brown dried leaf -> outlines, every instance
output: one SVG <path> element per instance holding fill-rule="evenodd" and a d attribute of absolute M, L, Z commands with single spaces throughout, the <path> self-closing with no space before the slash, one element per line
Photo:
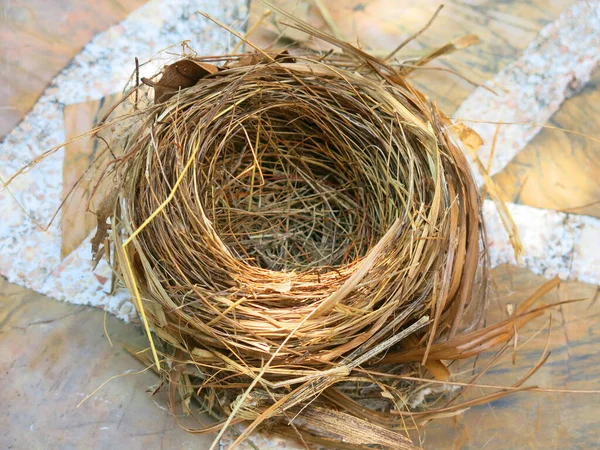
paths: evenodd
<path fill-rule="evenodd" d="M 160 103 L 166 101 L 171 97 L 181 88 L 187 88 L 193 86 L 201 79 L 209 75 L 217 73 L 219 69 L 214 65 L 185 59 L 164 67 L 163 73 L 159 81 L 154 85 L 155 97 L 155 103 Z"/>
<path fill-rule="evenodd" d="M 118 189 L 116 186 L 101 202 L 97 211 L 97 228 L 96 233 L 91 240 L 93 261 L 94 265 L 97 265 L 104 252 L 99 252 L 100 245 L 103 243 L 108 236 L 109 225 L 107 223 L 107 219 L 111 216 L 118 194 Z"/>
<path fill-rule="evenodd" d="M 477 151 L 484 143 L 482 138 L 475 131 L 461 123 L 455 123 L 452 128 L 454 132 L 467 149 L 470 154 Z"/>
<path fill-rule="evenodd" d="M 516 225 L 506 205 L 503 194 L 479 158 L 477 152 L 483 143 L 482 138 L 473 130 L 459 123 L 453 126 L 453 130 L 463 143 L 468 153 L 478 170 L 483 179 L 486 188 L 491 198 L 496 206 L 503 225 L 509 237 L 517 262 L 521 262 L 523 247 Z"/>
<path fill-rule="evenodd" d="M 277 54 L 274 58 L 275 60 L 284 63 L 295 63 L 297 59 L 290 55 L 289 51 L 287 49 Z"/>
<path fill-rule="evenodd" d="M 68 141 L 65 147 L 65 155 L 63 163 L 63 192 L 62 197 L 64 202 L 61 212 L 61 258 L 68 256 L 83 242 L 87 239 L 97 226 L 94 211 L 107 191 L 108 183 L 102 183 L 100 179 L 102 172 L 99 168 L 106 164 L 110 154 L 105 148 L 105 143 L 96 139 L 76 138 L 84 135 L 96 125 L 99 117 L 105 116 L 108 111 L 115 111 L 119 114 L 126 112 L 126 104 L 121 102 L 122 98 L 121 94 L 113 94 L 99 99 L 65 106 L 64 114 L 65 135 Z M 111 141 L 113 129 L 108 128 L 98 131 L 98 135 L 102 140 Z"/>
<path fill-rule="evenodd" d="M 450 372 L 446 366 L 442 361 L 438 360 L 428 360 L 424 365 L 432 374 L 436 380 L 443 381 L 448 381 L 450 378 Z"/>
<path fill-rule="evenodd" d="M 479 44 L 480 40 L 478 36 L 473 34 L 460 37 L 442 46 L 416 61 L 413 66 L 403 68 L 403 73 L 411 73 L 416 67 L 424 66 L 433 60 L 445 55 L 449 54 L 455 51 L 464 49 L 471 46 Z"/>
<path fill-rule="evenodd" d="M 259 53 L 251 53 L 253 54 L 248 54 L 243 56 L 238 60 L 228 65 L 228 67 L 241 67 L 245 66 L 254 65 L 260 63 L 263 57 L 264 56 L 257 54 Z"/>
<path fill-rule="evenodd" d="M 277 54 L 270 54 L 271 58 L 262 54 L 258 53 L 254 53 L 248 54 L 241 56 L 239 60 L 228 65 L 228 67 L 241 67 L 271 62 L 273 60 L 283 63 L 295 63 L 297 59 L 290 55 L 289 51 L 287 49 Z"/>

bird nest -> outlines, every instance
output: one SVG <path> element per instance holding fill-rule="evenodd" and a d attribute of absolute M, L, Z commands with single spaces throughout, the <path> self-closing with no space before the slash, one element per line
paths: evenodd
<path fill-rule="evenodd" d="M 291 433 L 303 441 L 344 448 L 372 444 L 387 448 L 413 448 L 405 433 L 407 416 L 420 409 L 421 419 L 428 419 L 428 399 L 411 376 L 449 379 L 448 362 L 472 356 L 513 337 L 516 328 L 540 312 L 521 309 L 508 321 L 479 329 L 488 283 L 488 267 L 479 195 L 453 125 L 438 108 L 406 80 L 411 69 L 459 46 L 454 42 L 405 67 L 395 67 L 348 44 L 309 30 L 344 50 L 344 54 L 270 53 L 264 51 L 220 57 L 185 56 L 129 93 L 153 94 L 154 102 L 131 104 L 129 113 L 109 123 L 129 123 L 110 145 L 116 157 L 107 164 L 102 178 L 115 186 L 99 210 L 99 230 L 92 244 L 98 257 L 100 247 L 114 248 L 114 268 L 132 294 L 150 338 L 149 356 L 168 384 L 173 409 L 178 397 L 186 407 L 193 396 L 222 422 L 197 431 L 221 430 L 240 421 L 248 425 L 238 442 L 261 424 L 276 430 L 292 425 Z"/>

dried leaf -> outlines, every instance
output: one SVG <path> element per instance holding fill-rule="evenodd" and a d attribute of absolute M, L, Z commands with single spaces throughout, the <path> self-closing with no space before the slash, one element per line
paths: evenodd
<path fill-rule="evenodd" d="M 297 59 L 290 55 L 289 50 L 284 50 L 284 51 L 274 54 L 269 55 L 267 52 L 266 56 L 259 53 L 255 53 L 247 54 L 242 56 L 236 61 L 227 66 L 231 68 L 236 67 L 241 67 L 254 65 L 262 63 L 267 63 L 273 60 L 277 61 L 281 63 L 295 63 Z"/>
<path fill-rule="evenodd" d="M 464 36 L 460 37 L 446 44 L 431 52 L 414 63 L 414 65 L 410 67 L 405 67 L 403 70 L 404 73 L 410 73 L 416 68 L 427 64 L 433 60 L 458 50 L 461 50 L 470 46 L 480 44 L 479 36 L 472 34 Z"/>
<path fill-rule="evenodd" d="M 490 196 L 497 208 L 499 216 L 508 235 L 514 251 L 515 257 L 518 263 L 521 263 L 523 247 L 516 225 L 506 205 L 503 194 L 479 158 L 477 151 L 483 143 L 482 139 L 476 132 L 462 124 L 459 123 L 454 125 L 453 129 L 456 134 L 463 143 L 468 153 L 483 179 L 486 188 Z"/>
<path fill-rule="evenodd" d="M 287 49 L 277 54 L 274 58 L 275 60 L 284 63 L 295 63 L 297 59 L 290 55 L 289 51 Z"/>
<path fill-rule="evenodd" d="M 433 374 L 434 378 L 440 381 L 448 381 L 450 378 L 450 372 L 443 362 L 438 360 L 429 360 L 423 365 Z"/>
<path fill-rule="evenodd" d="M 61 213 L 61 258 L 68 256 L 84 241 L 96 227 L 96 217 L 93 212 L 97 207 L 100 199 L 104 197 L 108 183 L 102 183 L 100 179 L 101 171 L 97 169 L 105 164 L 111 154 L 106 151 L 105 143 L 101 140 L 84 138 L 80 139 L 75 138 L 84 134 L 96 125 L 99 117 L 103 117 L 107 112 L 117 110 L 119 114 L 126 112 L 126 105 L 121 102 L 121 94 L 113 94 L 99 99 L 65 106 L 64 113 L 65 135 L 69 142 L 65 146 L 65 155 L 63 163 L 63 198 L 64 202 Z M 113 130 L 105 129 L 97 133 L 104 141 L 111 141 Z M 113 109 L 110 105 L 119 105 Z"/>
<path fill-rule="evenodd" d="M 262 60 L 263 56 L 257 53 L 253 53 L 251 54 L 247 54 L 241 57 L 236 61 L 228 65 L 228 67 L 241 67 L 258 64 Z"/>
<path fill-rule="evenodd" d="M 165 101 L 172 97 L 179 89 L 187 88 L 193 86 L 201 79 L 209 75 L 217 73 L 219 69 L 214 65 L 185 59 L 164 67 L 163 73 L 159 81 L 154 85 L 155 99 L 155 103 L 160 103 Z"/>
<path fill-rule="evenodd" d="M 456 135 L 468 150 L 470 154 L 477 151 L 484 143 L 483 139 L 472 129 L 468 127 L 461 123 L 457 123 L 453 125 L 452 129 Z"/>
<path fill-rule="evenodd" d="M 97 265 L 104 252 L 99 252 L 100 245 L 104 242 L 108 235 L 109 226 L 106 220 L 113 214 L 114 207 L 118 194 L 118 187 L 115 187 L 102 201 L 97 211 L 97 228 L 96 233 L 92 239 L 91 238 L 93 263 Z"/>
<path fill-rule="evenodd" d="M 215 360 L 219 359 L 214 355 L 214 353 L 207 350 L 196 347 L 192 350 L 191 355 L 196 359 L 201 361 L 204 360 L 204 361 L 209 360 Z"/>

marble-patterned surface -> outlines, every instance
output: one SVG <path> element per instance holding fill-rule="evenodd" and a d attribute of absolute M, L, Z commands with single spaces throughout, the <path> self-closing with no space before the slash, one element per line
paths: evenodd
<path fill-rule="evenodd" d="M 573 279 L 597 285 L 600 281 L 600 219 L 593 217 L 535 208 L 508 202 L 507 207 L 517 227 L 524 248 L 522 264 L 537 274 L 550 278 L 557 276 L 564 280 Z M 491 262 L 494 267 L 504 263 L 516 263 L 513 247 L 498 215 L 496 207 L 491 200 L 486 200 L 483 207 Z"/>
<path fill-rule="evenodd" d="M 94 308 L 58 302 L 0 279 L 0 381 L 3 387 L 0 399 L 0 447 L 4 449 L 97 449 L 126 448 L 131 450 L 158 449 L 190 449 L 207 448 L 213 440 L 213 436 L 193 436 L 182 431 L 174 418 L 168 413 L 164 396 L 159 395 L 149 400 L 147 390 L 159 380 L 152 372 L 144 369 L 122 346 L 144 346 L 145 337 L 139 328 L 123 322 Z M 93 392 L 113 376 L 118 376 L 107 383 L 103 389 Z M 80 402 L 89 395 L 88 399 L 79 406 Z"/>
<path fill-rule="evenodd" d="M 217 54 L 226 50 L 233 43 L 229 33 L 198 14 L 199 9 L 235 28 L 243 28 L 247 10 L 246 2 L 239 0 L 224 3 L 212 0 L 152 0 L 131 14 L 122 22 L 97 35 L 51 84 L 30 113 L 0 144 L 0 176 L 4 180 L 44 151 L 60 144 L 65 140 L 63 113 L 64 106 L 102 97 L 122 90 L 134 69 L 134 56 L 143 61 L 153 58 L 152 63 L 141 66 L 141 76 L 150 76 L 170 58 L 164 51 L 160 57 L 152 58 L 162 50 L 188 40 L 190 45 L 200 53 Z M 8 190 L 0 190 L 0 208 L 4 217 L 0 224 L 0 274 L 9 280 L 58 299 L 80 304 L 107 305 L 111 312 L 126 320 L 133 317 L 131 305 L 124 301 L 128 296 L 122 292 L 111 298 L 107 297 L 108 287 L 101 281 L 109 277 L 109 268 L 102 264 L 94 276 L 90 269 L 91 256 L 87 239 L 65 259 L 61 260 L 60 214 L 46 231 L 40 227 L 48 224 L 60 205 L 62 198 L 62 168 L 64 152 L 61 148 L 27 173 L 15 179 Z"/>
<path fill-rule="evenodd" d="M 91 1 L 69 0 L 2 0 L 0 4 L 0 140 L 17 125 L 30 110 L 49 83 L 96 34 L 105 30 L 110 26 L 124 19 L 129 14 L 148 0 L 97 0 Z"/>
<path fill-rule="evenodd" d="M 566 100 L 546 124 L 561 129 L 546 128 L 541 130 L 519 154 L 499 173 L 494 176 L 496 184 L 501 185 L 507 201 L 548 209 L 553 209 L 571 213 L 600 217 L 600 183 L 598 183 L 600 169 L 600 70 L 595 69 L 589 83 L 577 94 Z"/>
<path fill-rule="evenodd" d="M 489 173 L 493 175 L 501 171 L 527 144 L 537 134 L 565 100 L 575 94 L 585 86 L 590 79 L 592 71 L 597 68 L 600 61 L 600 1 L 584 1 L 576 3 L 561 14 L 557 20 L 544 27 L 519 58 L 499 72 L 493 79 L 486 82 L 484 86 L 495 91 L 479 87 L 465 100 L 453 115 L 456 120 L 464 120 L 485 140 L 478 152 L 481 161 L 489 161 L 498 122 L 509 123 L 500 127 L 496 141 L 496 149 L 492 158 Z M 477 176 L 480 186 L 483 181 Z M 469 124 L 469 119 L 477 120 Z"/>
<path fill-rule="evenodd" d="M 144 389 L 155 381 L 148 372 L 139 376 L 132 391 L 129 377 L 115 379 L 77 410 L 76 402 L 111 376 L 138 368 L 116 348 L 110 348 L 102 333 L 102 312 L 40 299 L 34 294 L 20 299 L 23 291 L 0 280 L 1 344 L 6 351 L 0 358 L 0 380 L 10 394 L 0 398 L 0 435 L 10 447 L 79 448 L 92 445 L 96 448 L 113 448 L 115 441 L 129 448 L 206 448 L 213 440 L 182 433 L 167 412 L 148 404 Z M 161 48 L 188 38 L 199 52 L 217 53 L 230 43 L 225 33 L 193 12 L 202 8 L 223 22 L 241 29 L 247 5 L 239 1 L 220 4 L 212 1 L 152 0 L 118 25 L 97 36 L 48 88 L 32 112 L 0 145 L 0 175 L 5 179 L 39 153 L 65 140 L 63 106 L 96 100 L 120 90 L 133 69 L 133 56 L 145 60 Z M 62 195 L 64 153 L 60 150 L 41 165 L 13 182 L 9 191 L 0 189 L 0 274 L 20 284 L 68 302 L 100 306 L 126 320 L 136 318 L 126 292 L 108 297 L 108 267 L 102 266 L 93 274 L 89 269 L 89 244 L 85 241 L 64 259 L 60 256 L 61 232 L 57 222 L 47 230 L 41 230 L 55 211 Z M 589 448 L 598 441 L 594 401 L 588 396 L 563 397 L 558 393 L 543 401 L 536 397 L 473 409 L 461 421 L 441 423 L 427 430 L 429 448 L 507 448 L 526 442 L 539 448 L 575 446 Z M 492 80 L 512 87 L 500 101 L 505 102 L 525 84 L 535 102 L 526 112 L 528 121 L 545 122 L 565 98 L 581 87 L 595 66 L 597 55 L 588 51 L 597 47 L 598 2 L 578 2 L 545 29 L 516 62 Z M 600 221 L 593 218 L 510 203 L 509 208 L 520 231 L 525 249 L 524 264 L 536 273 L 596 283 L 600 282 Z M 594 388 L 598 379 L 595 372 L 597 304 L 567 307 L 560 310 L 556 358 L 538 378 L 544 386 Z M 517 302 L 542 281 L 526 270 L 513 268 L 497 277 L 500 295 Z M 494 265 L 513 260 L 512 249 L 491 202 L 485 201 L 484 210 L 487 219 L 491 255 Z M 552 32 L 560 36 L 569 52 L 558 53 L 560 65 L 543 77 L 523 77 L 542 65 L 547 52 L 556 52 Z M 502 136 L 507 141 L 496 149 L 500 166 L 526 146 L 528 140 L 539 131 L 532 127 L 527 139 Z M 127 342 L 143 337 L 136 328 L 107 317 L 109 332 Z M 560 299 L 598 296 L 594 286 L 568 283 Z M 470 112 L 472 118 L 495 106 L 491 96 Z M 293 448 L 281 440 L 265 439 L 244 448 L 269 445 Z M 535 95 L 538 82 L 549 83 L 540 89 L 552 97 L 549 107 L 542 104 L 546 96 Z M 513 25 L 532 35 L 538 32 L 517 19 Z M 509 369 L 502 369 L 492 375 L 504 384 Z M 497 120 L 510 120 L 514 111 L 506 107 Z M 143 68 L 145 75 L 154 71 L 165 59 Z M 355 4 L 356 12 L 368 11 L 368 1 Z M 477 103 L 480 93 L 477 89 L 466 102 Z M 536 433 L 542 419 L 548 422 L 543 434 Z M 503 436 L 506 427 L 520 431 L 513 436 Z M 535 350 L 543 348 L 544 342 L 533 341 Z M 576 47 L 579 41 L 588 43 L 590 48 Z M 502 13 L 493 18 L 502 25 Z M 534 359 L 533 352 L 526 352 L 525 358 Z M 474 2 L 473 12 L 481 13 Z M 574 61 L 570 54 L 582 55 Z M 559 2 L 549 2 L 554 9 Z"/>

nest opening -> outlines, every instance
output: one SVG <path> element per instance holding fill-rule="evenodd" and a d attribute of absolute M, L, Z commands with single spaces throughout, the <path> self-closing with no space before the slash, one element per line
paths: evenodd
<path fill-rule="evenodd" d="M 190 198 L 197 209 L 202 209 L 222 242 L 236 258 L 254 266 L 274 271 L 303 271 L 326 270 L 354 263 L 364 256 L 383 236 L 397 217 L 410 209 L 408 203 L 414 195 L 420 204 L 428 205 L 430 186 L 417 186 L 416 180 L 428 174 L 415 174 L 416 166 L 428 161 L 416 161 L 408 146 L 423 146 L 407 127 L 400 126 L 394 111 L 383 107 L 366 93 L 356 97 L 356 87 L 346 81 L 332 78 L 324 85 L 321 79 L 303 78 L 300 82 L 289 68 L 281 70 L 259 66 L 247 73 L 230 74 L 242 81 L 219 108 L 231 108 L 231 112 L 214 123 L 211 131 L 197 137 L 206 148 L 198 154 L 194 178 L 189 184 L 203 194 L 198 198 Z M 185 114 L 188 123 L 201 122 L 212 113 L 209 109 L 193 109 L 181 107 L 180 114 Z M 260 82 L 260 88 L 247 80 L 254 75 Z"/>
<path fill-rule="evenodd" d="M 377 181 L 383 168 L 378 166 L 381 148 L 388 143 L 366 143 L 370 139 L 353 130 L 353 141 L 339 125 L 368 119 L 359 115 L 351 117 L 342 109 L 324 114 L 323 110 L 331 106 L 316 98 L 308 98 L 302 107 L 281 107 L 281 85 L 274 83 L 262 88 L 260 97 L 240 105 L 242 118 L 238 127 L 216 154 L 206 156 L 201 163 L 206 178 L 212 181 L 212 188 L 203 190 L 207 194 L 202 203 L 224 244 L 233 251 L 236 257 L 250 264 L 274 271 L 305 271 L 337 267 L 351 263 L 362 257 L 383 235 L 389 224 L 377 220 L 382 214 L 377 209 L 380 198 L 387 194 Z M 389 192 L 390 203 L 401 203 L 401 198 L 397 192 Z M 371 173 L 365 173 L 365 165 L 370 165 Z M 362 145 L 365 154 L 357 150 Z"/>

